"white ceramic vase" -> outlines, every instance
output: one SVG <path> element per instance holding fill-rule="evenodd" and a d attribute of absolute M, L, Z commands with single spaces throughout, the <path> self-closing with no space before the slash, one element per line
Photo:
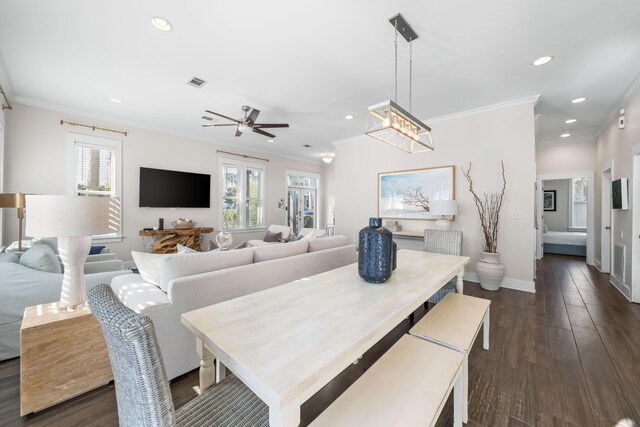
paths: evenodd
<path fill-rule="evenodd" d="M 493 291 L 498 291 L 505 273 L 505 267 L 500 261 L 500 253 L 492 253 L 481 251 L 481 260 L 476 265 L 476 269 L 480 282 L 482 288 L 486 290 Z"/>

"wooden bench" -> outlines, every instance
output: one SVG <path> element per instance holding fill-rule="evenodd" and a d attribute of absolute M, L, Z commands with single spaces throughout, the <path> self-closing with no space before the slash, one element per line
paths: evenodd
<path fill-rule="evenodd" d="M 483 326 L 483 346 L 484 350 L 489 350 L 489 333 L 490 301 L 483 299 L 455 293 L 449 293 L 428 312 L 409 332 L 412 335 L 457 351 L 464 355 L 463 378 L 463 422 L 467 424 L 468 418 L 468 355 L 476 338 L 481 326 Z"/>
<path fill-rule="evenodd" d="M 315 427 L 324 426 L 336 427 L 343 426 L 387 427 L 392 426 L 434 426 L 453 387 L 454 390 L 454 426 L 462 427 L 463 369 L 464 356 L 460 353 L 409 335 L 405 335 L 350 387 L 310 424 Z"/>

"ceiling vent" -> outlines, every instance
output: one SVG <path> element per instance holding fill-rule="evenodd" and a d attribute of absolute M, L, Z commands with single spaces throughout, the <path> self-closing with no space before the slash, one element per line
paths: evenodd
<path fill-rule="evenodd" d="M 192 87 L 200 88 L 206 84 L 207 82 L 204 80 L 195 76 L 187 82 L 187 85 L 194 86 Z"/>

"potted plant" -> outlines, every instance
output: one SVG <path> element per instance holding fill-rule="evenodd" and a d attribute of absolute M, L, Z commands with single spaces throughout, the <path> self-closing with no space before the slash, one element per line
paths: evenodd
<path fill-rule="evenodd" d="M 497 245 L 499 230 L 499 220 L 500 212 L 504 202 L 506 186 L 505 170 L 503 161 L 501 161 L 501 174 L 503 182 L 502 190 L 500 192 L 484 193 L 483 198 L 478 196 L 473 187 L 473 182 L 471 176 L 471 170 L 472 164 L 470 163 L 466 171 L 462 167 L 462 171 L 469 184 L 469 190 L 472 195 L 479 214 L 482 230 L 484 237 L 484 243 L 480 261 L 476 265 L 476 269 L 480 282 L 482 288 L 491 291 L 497 291 L 499 288 L 505 273 L 505 267 L 500 261 L 500 256 Z"/>

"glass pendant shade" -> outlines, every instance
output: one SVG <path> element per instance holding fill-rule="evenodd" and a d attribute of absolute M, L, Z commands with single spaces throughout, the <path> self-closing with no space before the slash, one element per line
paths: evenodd
<path fill-rule="evenodd" d="M 388 100 L 369 107 L 368 124 L 366 134 L 403 150 L 409 153 L 415 153 L 434 150 L 431 134 L 431 128 L 416 118 L 393 101 Z"/>

